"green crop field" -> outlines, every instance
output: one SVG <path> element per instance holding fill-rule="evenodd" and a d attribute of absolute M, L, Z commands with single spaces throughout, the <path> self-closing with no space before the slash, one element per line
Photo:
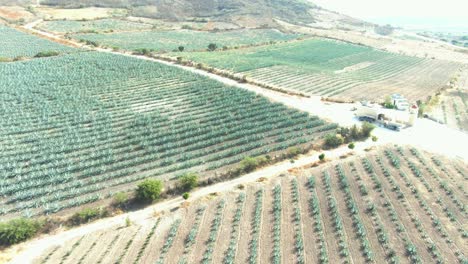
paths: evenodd
<path fill-rule="evenodd" d="M 146 48 L 155 50 L 159 52 L 170 51 L 176 50 L 180 46 L 184 46 L 186 51 L 206 50 L 210 43 L 214 43 L 220 48 L 225 46 L 230 47 L 240 46 L 252 44 L 267 43 L 271 41 L 285 41 L 297 38 L 298 35 L 282 33 L 276 30 L 264 29 L 256 30 L 240 30 L 221 32 L 210 32 L 183 30 L 177 31 L 151 31 L 123 33 L 95 34 L 77 34 L 72 37 L 76 39 L 93 41 L 105 46 L 116 47 L 127 50 L 133 50 Z"/>
<path fill-rule="evenodd" d="M 2 25 L 0 23 L 0 58 L 8 58 L 12 59 L 18 57 L 34 57 L 37 53 L 47 51 L 68 52 L 76 51 L 75 49 L 52 42 L 35 36 L 30 35 Z"/>
<path fill-rule="evenodd" d="M 139 30 L 150 29 L 154 26 L 147 24 L 134 22 L 117 19 L 99 19 L 101 20 L 81 21 L 63 20 L 49 21 L 45 21 L 38 26 L 42 29 L 59 33 L 77 33 L 91 31 L 101 32 L 116 31 L 134 31 Z"/>
<path fill-rule="evenodd" d="M 101 199 L 117 190 L 134 188 L 132 183 L 148 177 L 156 177 L 167 180 L 187 171 L 205 172 L 224 168 L 241 160 L 247 156 L 256 156 L 286 149 L 291 146 L 311 143 L 336 126 L 309 115 L 269 101 L 263 97 L 239 88 L 226 86 L 221 83 L 169 66 L 119 55 L 94 52 L 81 52 L 44 59 L 0 64 L 0 114 L 0 140 L 2 150 L 0 154 L 0 215 L 6 215 L 54 213 L 66 208 L 74 207 Z"/>
<path fill-rule="evenodd" d="M 314 95 L 335 96 L 350 90 L 356 94 L 348 94 L 352 99 L 371 89 L 362 85 L 377 83 L 388 80 L 392 82 L 402 80 L 409 77 L 403 75 L 409 71 L 413 71 L 410 77 L 419 77 L 421 82 L 429 76 L 423 72 L 433 69 L 438 69 L 441 76 L 429 83 L 421 84 L 421 93 L 425 96 L 431 91 L 445 84 L 450 77 L 458 68 L 459 64 L 400 55 L 377 50 L 367 47 L 329 40 L 321 39 L 309 39 L 301 41 L 236 50 L 209 52 L 171 53 L 170 56 L 182 56 L 187 59 L 218 68 L 238 73 L 243 73 L 256 81 L 290 90 L 299 91 Z M 394 92 L 399 92 L 405 94 L 404 86 L 398 86 Z M 383 96 L 382 92 L 377 92 L 371 96 Z M 392 86 L 392 83 L 382 83 L 381 86 Z"/>

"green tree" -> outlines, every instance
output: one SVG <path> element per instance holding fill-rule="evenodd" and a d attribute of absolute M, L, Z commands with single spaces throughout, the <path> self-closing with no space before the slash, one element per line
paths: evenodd
<path fill-rule="evenodd" d="M 208 46 L 208 50 L 211 51 L 215 51 L 217 48 L 217 44 L 213 43 L 210 43 Z"/>
<path fill-rule="evenodd" d="M 332 134 L 327 134 L 325 138 L 325 145 L 328 147 L 332 148 L 337 147 L 343 144 L 344 142 L 344 140 L 342 136 L 335 133 L 330 133 Z"/>
<path fill-rule="evenodd" d="M 354 143 L 350 143 L 348 146 L 348 148 L 352 150 L 353 149 L 355 148 L 355 144 Z"/>
<path fill-rule="evenodd" d="M 325 157 L 325 154 L 323 153 L 319 155 L 319 159 L 320 161 L 324 161 Z"/>
<path fill-rule="evenodd" d="M 147 179 L 138 184 L 138 186 L 136 192 L 136 196 L 138 200 L 146 202 L 152 202 L 158 199 L 159 199 L 163 189 L 163 184 L 160 180 L 152 179 Z"/>
<path fill-rule="evenodd" d="M 44 224 L 36 220 L 27 219 L 23 218 L 15 219 L 6 222 L 0 223 L 0 246 L 7 246 L 21 242 L 33 237 L 33 236 L 37 234 Z"/>
<path fill-rule="evenodd" d="M 187 192 L 184 192 L 186 193 L 183 193 L 182 198 L 183 196 L 183 199 L 187 200 L 190 196 L 191 195 Z"/>
<path fill-rule="evenodd" d="M 250 172 L 256 169 L 258 165 L 258 161 L 256 158 L 250 157 L 246 157 L 241 161 L 240 165 L 240 169 L 245 172 Z"/>
<path fill-rule="evenodd" d="M 361 128 L 361 133 L 362 137 L 366 138 L 370 137 L 371 132 L 375 129 L 375 126 L 372 124 L 367 122 L 363 122 Z"/>
<path fill-rule="evenodd" d="M 182 189 L 186 191 L 192 190 L 198 186 L 198 180 L 199 178 L 197 174 L 193 173 L 189 173 L 182 175 L 179 179 L 179 184 Z"/>
<path fill-rule="evenodd" d="M 179 46 L 178 49 L 180 52 L 183 52 L 185 48 L 183 47 L 185 46 Z"/>

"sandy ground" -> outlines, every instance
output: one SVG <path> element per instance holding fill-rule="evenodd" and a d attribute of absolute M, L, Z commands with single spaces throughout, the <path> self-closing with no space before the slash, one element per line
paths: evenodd
<path fill-rule="evenodd" d="M 80 20 L 85 19 L 90 20 L 94 19 L 110 17 L 114 14 L 126 14 L 127 11 L 124 9 L 102 8 L 94 7 L 75 9 L 64 9 L 44 7 L 39 7 L 35 10 L 46 17 L 44 18 L 52 19 L 61 20 L 59 19 Z"/>

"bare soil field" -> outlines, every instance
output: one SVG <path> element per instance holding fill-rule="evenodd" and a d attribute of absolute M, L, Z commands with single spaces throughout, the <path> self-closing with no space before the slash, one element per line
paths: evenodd
<path fill-rule="evenodd" d="M 88 8 L 70 9 L 65 9 L 45 7 L 39 7 L 35 10 L 44 16 L 45 19 L 56 20 L 66 19 L 71 20 L 84 20 L 82 19 L 90 20 L 109 17 L 114 16 L 121 16 L 126 14 L 128 12 L 124 9 L 104 8 L 92 7 Z"/>
<path fill-rule="evenodd" d="M 31 13 L 22 7 L 14 6 L 0 6 L 0 19 L 3 19 L 10 22 L 16 22 L 20 20 L 28 21 L 33 20 L 35 16 Z"/>
<path fill-rule="evenodd" d="M 468 165 L 458 160 L 453 160 L 409 147 L 385 146 L 358 156 L 353 156 L 314 167 L 306 166 L 283 173 L 278 176 L 243 185 L 226 193 L 213 194 L 195 201 L 173 213 L 164 214 L 130 226 L 117 226 L 70 240 L 59 248 L 53 246 L 34 262 L 36 263 L 91 263 L 88 254 L 95 254 L 100 263 L 112 263 L 122 261 L 126 263 L 189 263 L 193 262 L 234 263 L 272 263 L 292 261 L 296 263 L 363 263 L 367 262 L 410 263 L 465 263 L 467 247 L 466 235 L 468 226 L 465 220 L 467 212 L 466 175 Z"/>

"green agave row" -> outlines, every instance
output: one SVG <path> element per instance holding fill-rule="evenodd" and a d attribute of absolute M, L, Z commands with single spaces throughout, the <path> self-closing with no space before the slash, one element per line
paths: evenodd
<path fill-rule="evenodd" d="M 263 155 L 315 140 L 336 127 L 317 118 L 272 102 L 251 92 L 228 86 L 176 68 L 123 56 L 93 52 L 80 52 L 46 59 L 0 64 L 0 117 L 0 135 L 2 151 L 0 155 L 0 214 L 24 214 L 29 216 L 46 213 L 52 213 L 107 197 L 117 189 L 132 189 L 134 185 L 128 184 L 150 177 L 170 179 L 188 170 L 202 172 L 216 169 L 239 162 L 246 156 Z"/>

